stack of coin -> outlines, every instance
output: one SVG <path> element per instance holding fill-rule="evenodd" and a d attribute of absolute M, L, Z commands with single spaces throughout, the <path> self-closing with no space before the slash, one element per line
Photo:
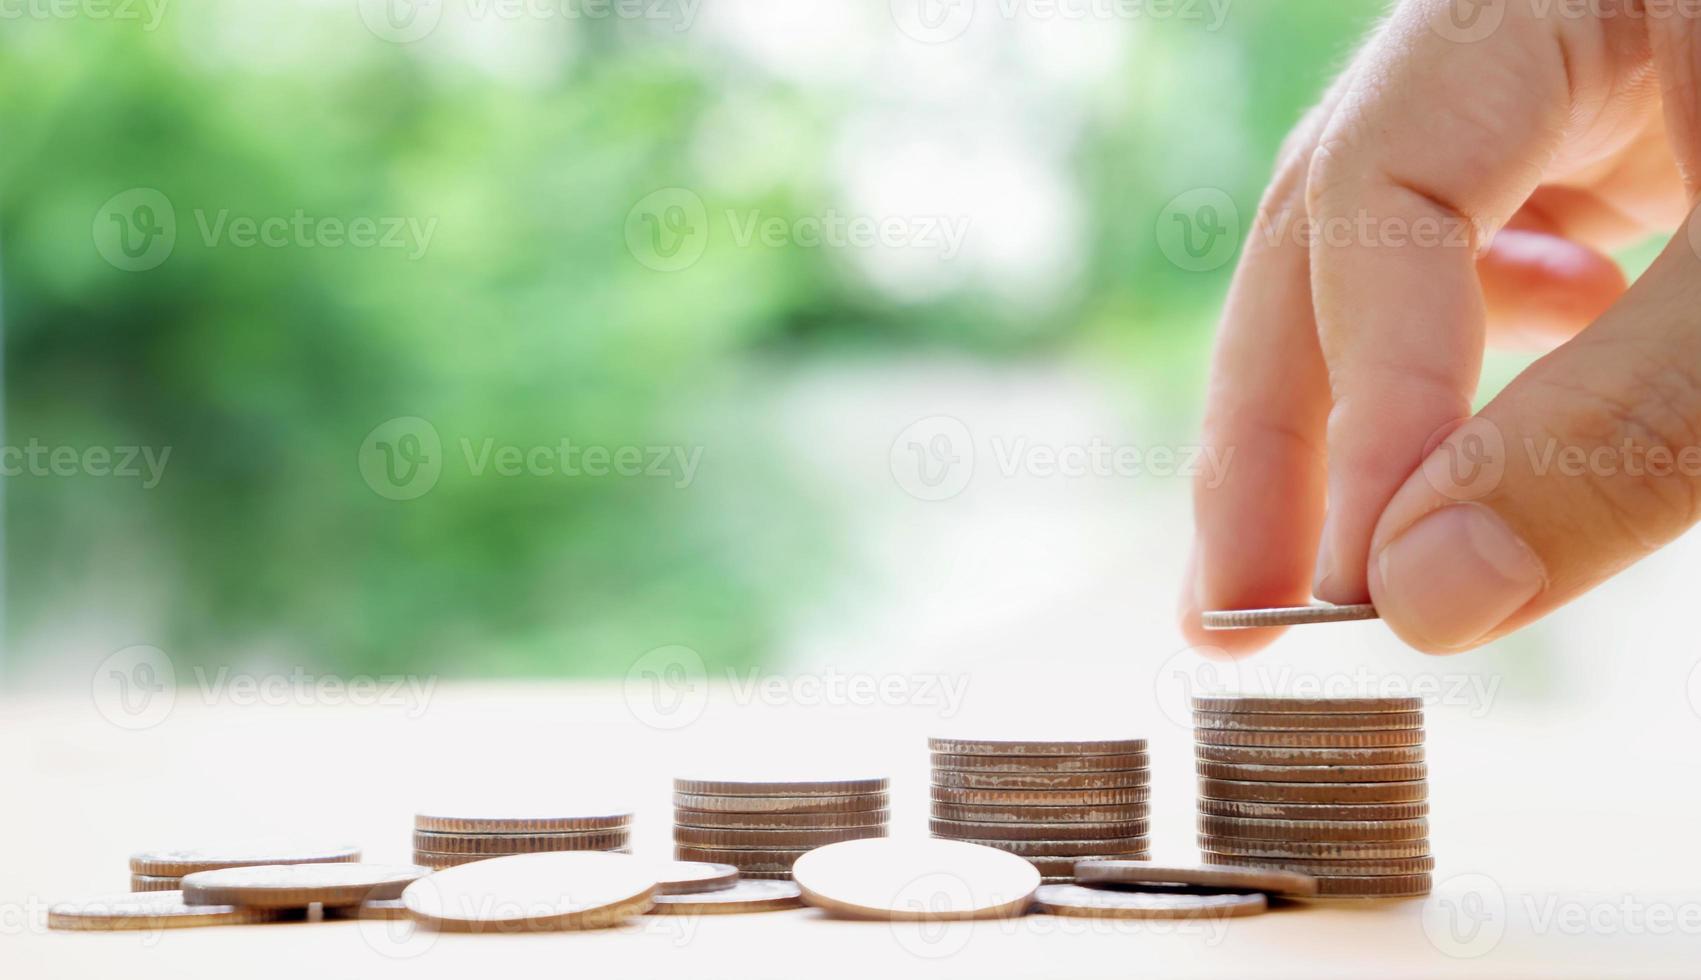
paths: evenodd
<path fill-rule="evenodd" d="M 1389 898 L 1427 895 L 1434 863 L 1428 843 L 1427 771 L 1424 762 L 1422 701 L 1418 698 L 1308 698 L 1205 696 L 1193 698 L 1199 798 L 1199 842 L 1206 863 L 1279 868 L 1315 876 L 1320 898 Z"/>
<path fill-rule="evenodd" d="M 931 738 L 932 763 L 930 828 L 934 836 L 998 848 L 1028 858 L 1047 882 L 1072 882 L 1074 863 L 1093 857 L 1147 857 L 1149 825 L 1149 767 L 1145 739 L 1098 741 L 1016 741 Z"/>
<path fill-rule="evenodd" d="M 273 839 L 204 845 L 199 847 L 145 851 L 134 854 L 129 859 L 131 892 L 159 892 L 180 890 L 182 876 L 197 872 L 250 866 L 345 862 L 358 862 L 361 857 L 360 848 L 346 844 L 307 842 Z"/>
<path fill-rule="evenodd" d="M 680 778 L 674 779 L 675 857 L 679 860 L 734 865 L 745 879 L 790 879 L 792 862 L 812 849 L 827 844 L 886 835 L 889 828 L 887 778 L 766 781 Z"/>
<path fill-rule="evenodd" d="M 508 855 L 560 851 L 610 851 L 630 853 L 630 829 L 633 813 L 624 809 L 606 808 L 582 811 L 529 814 L 512 813 L 501 814 L 436 811 L 416 814 L 413 841 L 413 863 L 436 870 Z"/>

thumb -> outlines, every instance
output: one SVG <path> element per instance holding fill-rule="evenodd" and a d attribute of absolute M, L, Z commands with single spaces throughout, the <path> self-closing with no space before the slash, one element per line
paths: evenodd
<path fill-rule="evenodd" d="M 1430 652 L 1452 652 L 1482 644 L 1544 615 L 1672 540 L 1701 518 L 1701 212 L 1697 212 L 1652 267 L 1621 301 L 1584 332 L 1531 367 L 1475 417 L 1449 427 L 1385 508 L 1373 533 L 1367 578 L 1373 600 L 1385 620 L 1407 643 Z"/>

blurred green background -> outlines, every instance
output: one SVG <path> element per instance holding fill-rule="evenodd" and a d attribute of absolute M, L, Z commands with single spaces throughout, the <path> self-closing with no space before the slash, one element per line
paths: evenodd
<path fill-rule="evenodd" d="M 486 23 L 455 1 L 429 37 L 386 39 L 356 1 L 157 0 L 130 18 L 12 14 L 0 28 L 0 244 L 4 271 L 5 445 L 170 447 L 160 481 L 26 473 L 5 478 L 6 655 L 15 674 L 80 645 L 158 644 L 189 663 L 285 656 L 346 670 L 428 669 L 456 675 L 620 675 L 636 652 L 686 638 L 715 664 L 774 660 L 790 607 L 830 586 L 842 541 L 835 501 L 786 450 L 786 386 L 831 364 L 895 365 L 942 354 L 1016 367 L 1037 358 L 1094 364 L 1165 410 L 1150 424 L 1180 440 L 1194 425 L 1211 325 L 1232 265 L 1191 273 L 1167 260 L 1153 231 L 1166 202 L 1195 187 L 1223 188 L 1250 215 L 1280 141 L 1380 12 L 1373 0 L 1237 0 L 1219 26 L 1171 15 L 1064 24 L 981 16 L 960 38 L 930 44 L 903 34 L 888 6 L 703 2 L 691 21 L 533 15 Z M 650 229 L 634 206 L 666 188 L 686 188 L 711 215 L 882 215 L 881 200 L 905 209 L 963 214 L 980 249 L 921 266 L 851 249 L 736 241 L 718 226 L 699 260 L 676 272 L 654 269 L 628 240 Z M 566 436 L 578 445 L 700 448 L 695 481 L 591 476 L 502 477 L 472 472 L 461 445 L 553 446 Z M 369 432 L 395 418 L 426 419 L 443 444 L 442 477 L 417 499 L 391 500 L 363 478 Z M 312 222 L 402 219 L 432 233 L 394 248 L 305 241 L 243 247 L 231 220 L 300 215 Z M 136 189 L 159 194 L 177 222 L 168 257 L 109 258 Z"/>

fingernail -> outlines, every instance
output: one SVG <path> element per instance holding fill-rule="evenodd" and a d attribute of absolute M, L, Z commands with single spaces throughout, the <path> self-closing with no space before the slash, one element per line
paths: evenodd
<path fill-rule="evenodd" d="M 1376 560 L 1378 610 L 1399 630 L 1435 649 L 1455 649 L 1470 646 L 1501 624 L 1545 587 L 1545 570 L 1533 550 L 1493 511 L 1479 504 L 1455 504 L 1436 511 L 1418 520 L 1382 549 Z"/>
<path fill-rule="evenodd" d="M 1338 566 L 1332 545 L 1333 537 L 1331 533 L 1335 516 L 1331 512 L 1326 515 L 1314 569 L 1313 586 L 1313 595 L 1331 601 L 1335 601 L 1332 597 L 1332 580 L 1336 577 Z"/>

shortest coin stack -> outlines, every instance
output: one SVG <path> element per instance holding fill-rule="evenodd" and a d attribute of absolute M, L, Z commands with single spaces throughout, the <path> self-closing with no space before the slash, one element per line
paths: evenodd
<path fill-rule="evenodd" d="M 1278 868 L 1316 877 L 1319 898 L 1396 898 L 1428 895 L 1434 863 L 1428 840 L 1427 770 L 1424 762 L 1422 701 L 1418 698 L 1300 698 L 1233 696 L 1194 697 L 1196 771 L 1199 777 L 1199 843 L 1206 864 Z"/>
<path fill-rule="evenodd" d="M 933 836 L 983 845 L 1017 854 L 1036 866 L 1046 882 L 1071 882 L 1076 861 L 1094 857 L 1144 857 L 1148 854 L 1149 770 L 1145 739 L 1097 741 L 1014 741 L 931 737 L 931 831 Z"/>
<path fill-rule="evenodd" d="M 793 861 L 813 849 L 831 843 L 886 836 L 888 825 L 888 781 L 882 777 L 842 779 L 764 780 L 677 778 L 673 781 L 675 859 L 731 865 L 746 879 L 790 879 Z"/>
<path fill-rule="evenodd" d="M 416 813 L 412 855 L 416 864 L 433 869 L 442 869 L 508 855 L 568 851 L 608 851 L 629 853 L 632 812 L 625 808 L 598 808 L 557 810 L 525 814 L 508 811 L 491 812 L 435 811 Z"/>

